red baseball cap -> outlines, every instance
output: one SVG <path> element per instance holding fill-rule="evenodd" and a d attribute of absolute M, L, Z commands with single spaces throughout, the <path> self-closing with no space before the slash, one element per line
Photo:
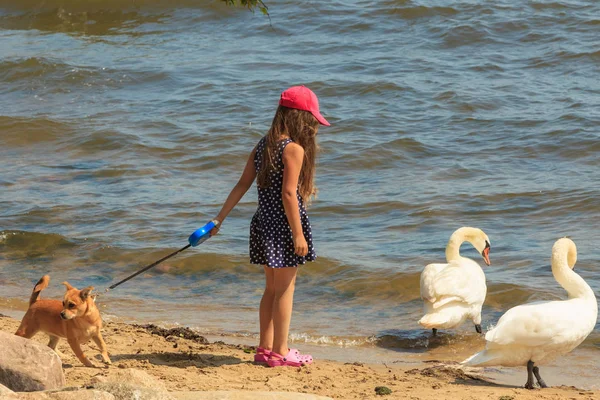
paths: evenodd
<path fill-rule="evenodd" d="M 294 86 L 282 92 L 279 103 L 279 105 L 290 108 L 302 110 L 310 112 L 318 121 L 321 125 L 330 126 L 330 123 L 320 114 L 317 96 L 308 88 L 302 85 L 303 86 Z"/>

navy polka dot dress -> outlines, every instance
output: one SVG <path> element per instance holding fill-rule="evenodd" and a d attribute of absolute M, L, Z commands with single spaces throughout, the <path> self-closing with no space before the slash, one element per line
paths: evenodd
<path fill-rule="evenodd" d="M 284 166 L 282 159 L 282 155 L 285 148 L 292 140 L 288 138 L 280 141 L 275 161 L 276 170 L 271 173 L 271 183 L 269 187 L 265 188 L 258 187 L 258 208 L 252 219 L 250 227 L 250 239 L 249 250 L 251 263 L 265 265 L 272 268 L 295 267 L 308 261 L 313 261 L 317 258 L 313 245 L 311 227 L 305 208 L 303 200 L 297 191 L 297 196 L 303 233 L 308 245 L 308 252 L 306 256 L 295 255 L 292 234 L 285 212 L 282 199 L 283 172 Z M 266 137 L 263 137 L 258 143 L 254 160 L 255 168 L 258 174 L 262 160 L 262 154 L 266 145 Z"/>

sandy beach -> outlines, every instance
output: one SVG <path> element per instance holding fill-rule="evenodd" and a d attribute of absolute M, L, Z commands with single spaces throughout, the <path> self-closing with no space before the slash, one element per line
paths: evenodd
<path fill-rule="evenodd" d="M 301 368 L 271 368 L 253 365 L 252 348 L 244 345 L 233 345 L 217 341 L 209 343 L 202 336 L 194 337 L 192 331 L 182 328 L 170 331 L 150 325 L 135 325 L 107 322 L 103 330 L 113 364 L 108 367 L 102 366 L 97 350 L 90 343 L 84 347 L 85 354 L 97 364 L 99 368 L 85 368 L 79 363 L 65 341 L 61 341 L 59 347 L 62 357 L 67 386 L 82 386 L 89 382 L 92 377 L 106 375 L 111 368 L 133 368 L 145 371 L 165 384 L 169 391 L 204 391 L 227 390 L 268 391 L 286 391 L 315 394 L 340 399 L 376 399 L 380 398 L 399 399 L 495 399 L 502 400 L 519 399 L 600 399 L 600 391 L 591 391 L 565 386 L 530 391 L 517 387 L 497 384 L 481 376 L 479 370 L 472 369 L 464 370 L 452 364 L 426 363 L 416 366 L 380 365 L 324 360 L 317 360 L 313 365 Z M 0 316 L 0 330 L 13 333 L 19 324 L 18 320 L 5 316 Z M 375 394 L 375 387 L 388 387 L 393 393 L 383 396 Z M 33 339 L 45 343 L 48 338 L 43 334 L 39 334 Z"/>

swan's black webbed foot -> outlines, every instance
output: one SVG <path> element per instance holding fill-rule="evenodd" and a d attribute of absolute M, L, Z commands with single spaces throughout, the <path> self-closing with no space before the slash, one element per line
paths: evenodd
<path fill-rule="evenodd" d="M 435 337 L 437 336 L 437 330 L 436 328 L 432 328 L 432 336 Z"/>
<path fill-rule="evenodd" d="M 482 333 L 482 329 L 480 324 L 476 324 L 475 327 L 476 332 L 480 334 Z"/>
<path fill-rule="evenodd" d="M 534 363 L 530 360 L 527 364 L 527 372 L 528 376 L 526 384 L 523 386 L 527 389 L 534 389 L 533 371 L 533 367 Z"/>
<path fill-rule="evenodd" d="M 533 368 L 533 373 L 538 383 L 541 388 L 548 388 L 547 384 L 544 381 L 540 375 L 539 371 L 539 367 L 535 366 Z"/>

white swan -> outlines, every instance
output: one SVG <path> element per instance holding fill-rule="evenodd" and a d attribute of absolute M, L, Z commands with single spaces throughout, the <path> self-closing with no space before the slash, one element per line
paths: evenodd
<path fill-rule="evenodd" d="M 500 365 L 505 366 L 527 366 L 528 376 L 525 388 L 533 389 L 533 374 L 541 387 L 547 387 L 539 373 L 539 368 L 533 364 L 544 362 L 571 351 L 579 345 L 591 332 L 596 324 L 598 307 L 595 295 L 589 285 L 573 270 L 577 257 L 576 247 L 572 240 L 565 238 L 557 240 L 552 249 L 551 265 L 554 278 L 568 293 L 568 300 L 538 302 L 517 306 L 508 310 L 499 320 L 496 327 L 486 333 L 486 349 L 462 362 L 467 365 L 478 366 Z"/>
<path fill-rule="evenodd" d="M 484 273 L 478 263 L 459 254 L 461 244 L 466 241 L 470 242 L 483 257 L 486 264 L 490 265 L 489 255 L 490 247 L 490 240 L 481 229 L 468 227 L 461 227 L 452 234 L 446 247 L 446 264 L 430 264 L 425 267 L 421 275 L 420 284 L 421 297 L 424 301 L 424 308 L 425 314 L 418 322 L 426 328 L 432 329 L 434 337 L 439 329 L 453 328 L 460 325 L 468 318 L 472 319 L 477 332 L 481 334 L 481 310 L 487 291 Z"/>

